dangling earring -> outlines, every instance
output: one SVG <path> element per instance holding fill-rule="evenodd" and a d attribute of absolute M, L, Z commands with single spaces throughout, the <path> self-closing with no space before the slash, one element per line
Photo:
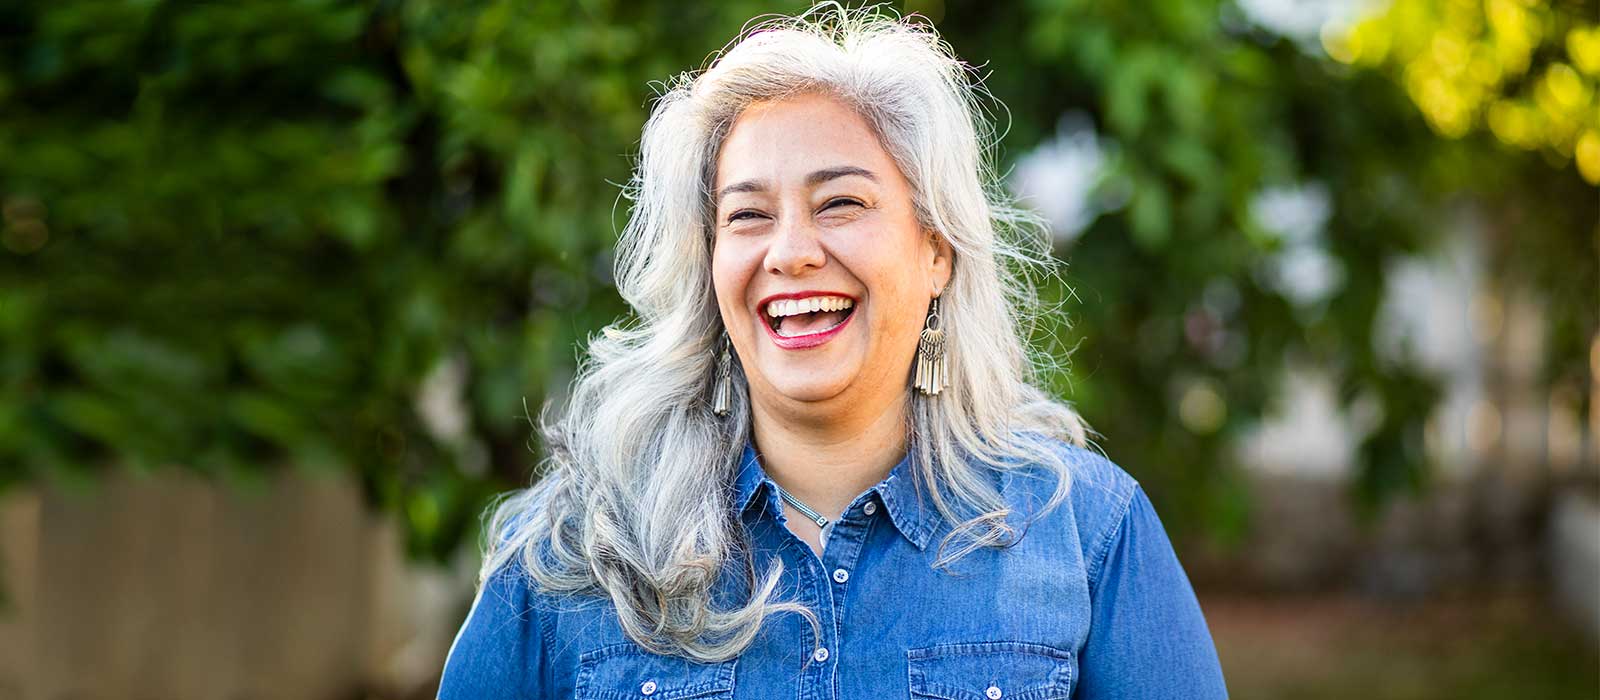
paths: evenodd
<path fill-rule="evenodd" d="M 720 417 L 725 417 L 730 413 L 731 391 L 731 356 L 730 351 L 731 341 L 724 329 L 720 343 L 721 349 L 717 364 L 713 396 L 713 412 Z"/>
<path fill-rule="evenodd" d="M 948 362 L 946 350 L 946 340 L 939 311 L 939 298 L 934 296 L 919 342 L 916 361 L 914 385 L 922 394 L 930 396 L 938 395 L 944 388 L 948 380 Z"/>

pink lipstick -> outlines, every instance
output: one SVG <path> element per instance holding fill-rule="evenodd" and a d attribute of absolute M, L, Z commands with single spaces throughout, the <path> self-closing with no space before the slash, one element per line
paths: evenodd
<path fill-rule="evenodd" d="M 774 344 L 783 349 L 790 350 L 802 350 L 817 347 L 827 342 L 844 330 L 853 318 L 860 302 L 854 296 L 835 292 L 821 291 L 804 291 L 802 292 L 777 294 L 766 297 L 759 302 L 758 312 L 762 320 L 761 324 Z M 773 301 L 791 299 L 801 299 L 818 296 L 827 296 L 848 298 L 853 302 L 848 314 L 838 323 L 828 328 L 815 332 L 791 336 L 782 336 L 773 328 L 766 310 Z"/>

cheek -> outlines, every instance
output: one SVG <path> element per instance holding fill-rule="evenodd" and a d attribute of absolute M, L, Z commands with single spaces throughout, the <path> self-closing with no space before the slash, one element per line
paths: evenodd
<path fill-rule="evenodd" d="M 887 240 L 883 237 L 862 236 L 848 242 L 842 242 L 836 249 L 840 259 L 850 271 L 867 289 L 878 309 L 878 325 L 897 326 L 902 316 L 921 318 L 915 307 L 927 300 L 918 293 L 927 287 L 925 275 L 918 267 L 921 263 L 918 252 L 914 247 L 897 240 Z"/>
<path fill-rule="evenodd" d="M 719 305 L 725 313 L 737 314 L 743 307 L 742 300 L 754 271 L 750 263 L 751 257 L 748 250 L 742 249 L 736 242 L 719 239 L 714 243 L 711 271 L 715 294 Z"/>
<path fill-rule="evenodd" d="M 909 266 L 902 260 L 892 261 L 876 284 L 877 311 L 874 325 L 882 341 L 879 351 L 895 356 L 911 351 L 919 338 L 925 322 L 925 312 L 928 301 L 925 281 Z"/>

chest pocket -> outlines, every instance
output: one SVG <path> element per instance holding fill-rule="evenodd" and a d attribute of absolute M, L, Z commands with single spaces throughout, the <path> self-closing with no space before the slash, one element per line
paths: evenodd
<path fill-rule="evenodd" d="M 578 700 L 646 700 L 729 699 L 733 697 L 735 660 L 716 663 L 699 663 L 684 658 L 650 653 L 631 643 L 624 642 L 603 647 L 580 654 L 574 694 Z"/>
<path fill-rule="evenodd" d="M 910 692 L 913 698 L 931 698 L 943 700 L 1066 700 L 1070 697 L 1076 669 L 1076 661 L 1072 653 L 1044 645 L 1021 642 L 984 642 L 949 644 L 911 649 L 907 653 Z"/>

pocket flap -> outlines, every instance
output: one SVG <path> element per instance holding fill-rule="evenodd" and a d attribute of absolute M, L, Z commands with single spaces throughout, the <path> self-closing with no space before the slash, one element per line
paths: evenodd
<path fill-rule="evenodd" d="M 982 642 L 949 644 L 908 650 L 908 672 L 912 696 L 945 700 L 1065 700 L 1070 697 L 1076 660 L 1072 653 L 1045 645 L 1022 642 Z"/>
<path fill-rule="evenodd" d="M 701 663 L 680 657 L 653 654 L 631 643 L 622 643 L 599 648 L 580 654 L 574 694 L 581 700 L 676 700 L 720 698 L 732 698 L 734 685 L 734 661 L 714 663 Z"/>

